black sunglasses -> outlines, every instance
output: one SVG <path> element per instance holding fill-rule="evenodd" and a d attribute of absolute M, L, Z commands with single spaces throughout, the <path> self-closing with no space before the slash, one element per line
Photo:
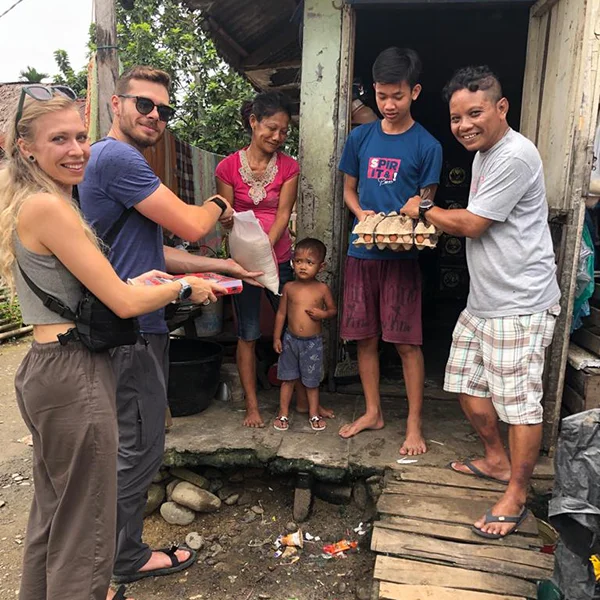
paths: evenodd
<path fill-rule="evenodd" d="M 149 115 L 156 107 L 160 121 L 167 122 L 175 115 L 175 109 L 171 106 L 163 104 L 157 105 L 150 99 L 146 97 L 127 94 L 119 94 L 118 96 L 122 98 L 136 99 L 136 108 L 139 113 L 143 115 Z"/>
<path fill-rule="evenodd" d="M 73 101 L 77 100 L 77 95 L 70 87 L 63 85 L 48 85 L 36 84 L 22 87 L 15 121 L 15 125 L 17 132 L 17 137 L 19 137 L 18 128 L 18 124 L 22 117 L 24 107 L 25 97 L 28 96 L 37 101 L 47 101 L 51 99 L 56 95 L 60 95 Z"/>

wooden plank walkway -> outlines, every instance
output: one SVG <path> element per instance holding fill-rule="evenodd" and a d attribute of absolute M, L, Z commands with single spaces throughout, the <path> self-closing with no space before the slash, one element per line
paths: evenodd
<path fill-rule="evenodd" d="M 377 506 L 380 517 L 374 527 L 371 548 L 377 554 L 374 578 L 379 581 L 379 600 L 523 600 L 537 598 L 536 581 L 551 577 L 554 558 L 539 551 L 542 545 L 535 518 L 531 514 L 516 533 L 501 540 L 486 540 L 471 532 L 471 524 L 495 503 L 505 489 L 503 485 L 437 468 L 394 465 L 386 477 L 385 487 Z"/>

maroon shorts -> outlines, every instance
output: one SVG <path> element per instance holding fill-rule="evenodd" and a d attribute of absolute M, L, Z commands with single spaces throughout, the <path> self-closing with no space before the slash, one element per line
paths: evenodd
<path fill-rule="evenodd" d="M 384 341 L 397 344 L 422 345 L 421 298 L 421 277 L 418 261 L 409 259 L 387 260 L 377 260 L 361 259 L 347 256 L 345 268 L 344 295 L 341 329 L 341 338 L 348 340 L 359 340 L 381 336 Z"/>

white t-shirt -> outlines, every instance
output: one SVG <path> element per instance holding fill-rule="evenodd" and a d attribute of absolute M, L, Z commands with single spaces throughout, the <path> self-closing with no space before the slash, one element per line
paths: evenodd
<path fill-rule="evenodd" d="M 548 222 L 548 211 L 541 158 L 535 144 L 510 128 L 504 137 L 486 152 L 477 152 L 473 162 L 471 187 L 467 211 L 494 221 L 480 238 L 466 240 L 466 251 L 470 277 L 470 288 L 467 305 L 468 311 L 481 318 L 490 318 L 538 313 L 548 309 L 560 300 L 560 291 L 556 277 L 556 264 Z"/>

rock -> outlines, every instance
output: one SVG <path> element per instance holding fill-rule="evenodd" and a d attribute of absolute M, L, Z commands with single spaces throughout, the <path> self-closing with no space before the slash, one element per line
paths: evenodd
<path fill-rule="evenodd" d="M 170 470 L 171 475 L 184 481 L 186 481 L 200 488 L 204 489 L 208 489 L 209 485 L 209 481 L 203 476 L 188 469 L 177 467 L 172 467 Z"/>
<path fill-rule="evenodd" d="M 382 477 L 379 475 L 372 475 L 365 480 L 367 484 L 367 485 L 375 483 L 379 483 L 382 481 Z"/>
<path fill-rule="evenodd" d="M 186 545 L 193 550 L 200 550 L 204 545 L 204 539 L 199 533 L 195 532 L 191 532 L 186 536 L 185 541 Z"/>
<path fill-rule="evenodd" d="M 166 522 L 173 525 L 189 525 L 195 520 L 195 512 L 174 502 L 166 502 L 161 505 L 160 510 L 161 515 Z"/>
<path fill-rule="evenodd" d="M 228 568 L 226 563 L 222 562 L 217 562 L 214 566 L 213 568 L 216 572 L 223 573 L 227 572 Z"/>
<path fill-rule="evenodd" d="M 183 481 L 177 485 L 173 491 L 172 496 L 173 501 L 197 512 L 213 512 L 219 509 L 221 505 L 221 500 L 216 496 L 204 489 L 202 489 L 186 481 Z"/>
<path fill-rule="evenodd" d="M 246 523 L 244 524 L 250 523 L 257 519 L 259 517 L 255 513 L 249 510 L 241 520 L 241 522 Z"/>
<path fill-rule="evenodd" d="M 286 529 L 289 533 L 293 533 L 297 531 L 298 529 L 298 527 L 296 523 L 291 521 L 287 523 L 285 527 Z"/>
<path fill-rule="evenodd" d="M 244 481 L 244 477 L 243 473 L 238 471 L 230 475 L 228 479 L 230 483 L 240 483 Z"/>
<path fill-rule="evenodd" d="M 367 483 L 367 488 L 370 495 L 376 502 L 381 495 L 383 490 L 381 483 L 374 482 L 372 483 Z"/>
<path fill-rule="evenodd" d="M 223 479 L 223 474 L 219 469 L 212 467 L 207 467 L 204 471 L 204 476 L 210 480 L 215 479 Z"/>
<path fill-rule="evenodd" d="M 360 510 L 364 510 L 367 506 L 369 499 L 369 492 L 367 486 L 363 480 L 357 480 L 353 487 L 352 494 L 353 501 Z"/>
<path fill-rule="evenodd" d="M 257 506 L 252 506 L 251 509 L 255 514 L 260 515 L 264 514 L 264 510 L 261 506 L 255 505 Z"/>
<path fill-rule="evenodd" d="M 209 486 L 208 490 L 212 493 L 217 493 L 224 485 L 223 481 L 219 479 L 213 479 L 215 480 L 211 480 Z"/>
<path fill-rule="evenodd" d="M 238 501 L 241 495 L 237 494 L 231 494 L 231 495 L 227 497 L 224 501 L 225 504 L 229 506 L 235 505 Z"/>
<path fill-rule="evenodd" d="M 213 566 L 217 564 L 217 561 L 214 559 L 209 557 L 209 558 L 206 559 L 206 564 L 210 566 Z"/>
<path fill-rule="evenodd" d="M 178 484 L 183 480 L 178 479 L 174 479 L 174 480 L 168 483 L 166 487 L 166 497 L 167 501 L 171 501 L 172 499 L 172 495 L 173 491 Z"/>
<path fill-rule="evenodd" d="M 371 589 L 372 585 L 371 583 L 365 584 L 364 583 L 358 585 L 356 589 L 356 596 L 357 600 L 371 600 Z"/>
<path fill-rule="evenodd" d="M 345 593 L 345 592 L 347 588 L 347 584 L 343 581 L 339 583 L 338 590 L 341 594 Z"/>
<path fill-rule="evenodd" d="M 169 478 L 169 472 L 165 469 L 161 468 L 154 476 L 152 480 L 153 483 L 159 483 L 163 481 L 168 478 Z"/>
<path fill-rule="evenodd" d="M 293 517 L 296 522 L 302 522 L 306 521 L 310 513 L 312 502 L 312 493 L 310 488 L 296 488 L 294 494 Z"/>
<path fill-rule="evenodd" d="M 237 491 L 232 487 L 230 486 L 225 486 L 223 487 L 217 491 L 217 496 L 222 500 L 224 500 Z"/>
<path fill-rule="evenodd" d="M 238 500 L 238 504 L 243 506 L 252 503 L 252 496 L 247 492 L 243 492 L 239 498 Z"/>
<path fill-rule="evenodd" d="M 147 496 L 147 500 L 144 512 L 144 517 L 148 516 L 160 507 L 165 498 L 165 488 L 161 485 L 154 483 L 152 483 L 149 487 Z"/>
<path fill-rule="evenodd" d="M 323 500 L 338 505 L 350 503 L 352 492 L 352 488 L 349 486 L 331 483 L 320 481 L 316 481 L 313 486 L 313 491 L 315 496 Z"/>
<path fill-rule="evenodd" d="M 223 552 L 223 548 L 220 544 L 216 543 L 212 545 L 210 549 L 211 555 L 213 558 L 219 554 Z"/>

